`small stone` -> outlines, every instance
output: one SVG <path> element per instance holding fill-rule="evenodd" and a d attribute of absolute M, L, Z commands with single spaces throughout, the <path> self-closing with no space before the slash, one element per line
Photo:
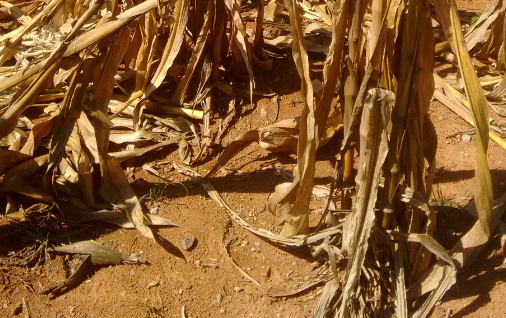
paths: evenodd
<path fill-rule="evenodd" d="M 242 241 L 241 244 L 242 247 L 247 247 L 249 243 L 248 241 Z"/>
<path fill-rule="evenodd" d="M 234 287 L 234 291 L 238 293 L 242 291 L 244 289 L 240 287 Z"/>
<path fill-rule="evenodd" d="M 118 294 L 123 297 L 125 297 L 127 295 L 126 291 L 122 290 L 124 291 L 122 291 Z"/>
<path fill-rule="evenodd" d="M 225 309 L 221 308 L 223 309 L 220 309 L 220 314 L 224 314 L 225 313 Z"/>
<path fill-rule="evenodd" d="M 11 307 L 11 315 L 17 315 L 21 313 L 22 311 L 22 307 L 20 303 L 17 304 Z"/>
<path fill-rule="evenodd" d="M 153 287 L 155 287 L 159 285 L 159 281 L 153 281 L 149 283 L 147 287 L 147 289 L 149 289 Z"/>
<path fill-rule="evenodd" d="M 323 85 L 321 81 L 317 79 L 315 79 L 311 81 L 312 87 L 313 85 L 313 90 L 314 94 L 317 94 L 323 87 Z"/>
<path fill-rule="evenodd" d="M 158 214 L 159 210 L 159 208 L 157 207 L 155 207 L 150 210 L 150 214 L 156 214 L 154 215 Z"/>
<path fill-rule="evenodd" d="M 260 117 L 265 118 L 269 117 L 268 116 L 267 110 L 265 108 L 261 108 L 260 111 Z"/>
<path fill-rule="evenodd" d="M 139 253 L 141 255 L 144 253 L 142 249 Z"/>
<path fill-rule="evenodd" d="M 177 292 L 181 295 L 183 292 L 183 290 L 181 289 Z"/>
<path fill-rule="evenodd" d="M 135 271 L 133 270 L 131 270 L 130 273 L 131 276 L 134 276 L 135 275 Z"/>
<path fill-rule="evenodd" d="M 182 242 L 182 246 L 185 251 L 187 251 L 192 248 L 195 242 L 195 237 L 191 236 L 186 237 Z"/>
<path fill-rule="evenodd" d="M 463 134 L 462 136 L 462 140 L 467 143 L 469 143 L 471 140 L 471 136 L 467 134 Z"/>
<path fill-rule="evenodd" d="M 202 265 L 201 264 L 201 261 L 199 260 L 195 260 L 195 264 L 198 266 Z"/>
<path fill-rule="evenodd" d="M 297 266 L 298 266 L 298 262 L 295 260 L 291 262 L 292 265 Z"/>
<path fill-rule="evenodd" d="M 444 117 L 440 117 L 437 119 L 441 120 L 444 120 Z"/>
<path fill-rule="evenodd" d="M 251 252 L 256 252 L 256 248 L 251 248 Z"/>
<path fill-rule="evenodd" d="M 222 299 L 223 299 L 221 294 L 217 294 L 216 298 L 218 298 L 216 300 L 219 305 L 222 301 Z"/>
<path fill-rule="evenodd" d="M 91 283 L 91 279 L 90 281 L 89 279 L 84 282 L 87 284 Z"/>

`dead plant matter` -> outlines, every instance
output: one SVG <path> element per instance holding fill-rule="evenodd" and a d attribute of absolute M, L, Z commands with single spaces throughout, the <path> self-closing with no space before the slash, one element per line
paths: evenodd
<path fill-rule="evenodd" d="M 134 227 L 145 236 L 161 242 L 153 226 L 175 226 L 168 220 L 147 214 L 145 206 L 133 192 L 120 162 L 125 162 L 129 174 L 135 166 L 135 157 L 177 144 L 181 161 L 190 167 L 208 159 L 212 146 L 220 143 L 241 103 L 253 103 L 255 97 L 277 97 L 255 90 L 255 75 L 271 70 L 275 58 L 290 50 L 301 81 L 302 113 L 298 117 L 246 132 L 229 144 L 205 179 L 177 163 L 173 168 L 197 180 L 239 225 L 273 242 L 290 247 L 310 246 L 315 256 L 326 255 L 325 268 L 315 283 L 326 283 L 314 316 L 365 317 L 394 314 L 398 317 L 426 317 L 435 304 L 456 281 L 456 275 L 472 258 L 467 252 L 487 242 L 504 211 L 504 200 L 494 203 L 487 154 L 489 138 L 506 148 L 499 128 L 488 118 L 488 105 L 504 101 L 505 43 L 504 38 L 505 0 L 493 0 L 475 23 L 463 31 L 455 0 L 361 0 L 355 1 L 259 0 L 247 6 L 240 1 L 226 0 L 67 1 L 53 0 L 28 14 L 11 2 L 0 19 L 11 19 L 13 28 L 0 37 L 0 147 L 0 195 L 6 198 L 6 215 L 22 221 L 29 213 L 45 213 L 74 223 L 100 219 L 125 227 Z M 436 166 L 437 135 L 427 112 L 433 95 L 475 127 L 476 137 L 476 200 L 477 224 L 448 252 L 433 238 L 437 220 L 427 201 L 431 195 Z M 292 151 L 298 156 L 291 181 L 278 185 L 267 204 L 281 230 L 278 235 L 250 225 L 232 210 L 214 189 L 209 178 L 253 141 L 269 151 Z M 342 129 L 344 135 L 324 216 L 312 234 L 309 224 L 309 206 L 313 190 L 316 150 Z M 116 263 L 144 261 L 88 241 L 65 247 L 53 247 L 51 251 L 64 252 L 81 248 L 77 253 L 89 255 L 81 265 L 104 261 L 104 252 Z M 312 83 L 307 52 L 325 53 L 322 87 Z M 446 79 L 434 73 L 436 53 L 457 68 Z M 34 245 L 19 252 L 26 256 L 25 263 L 4 265 L 27 265 L 39 261 L 43 248 Z M 476 72 L 471 57 L 496 59 L 497 63 Z M 247 28 L 243 8 L 256 8 L 255 29 Z M 226 112 L 228 116 L 218 131 L 211 129 L 213 115 Z M 76 284 L 75 276 L 70 275 L 63 286 L 56 286 L 48 293 Z M 421 305 L 414 300 L 430 292 Z M 287 295 L 283 291 L 270 290 L 271 295 Z M 275 30 L 268 36 L 264 24 Z M 292 294 L 315 285 L 299 287 Z M 482 89 L 498 84 L 486 93 Z M 22 207 L 35 200 L 37 205 Z"/>

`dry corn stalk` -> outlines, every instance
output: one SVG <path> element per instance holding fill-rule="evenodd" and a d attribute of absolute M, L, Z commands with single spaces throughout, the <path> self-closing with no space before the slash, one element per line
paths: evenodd
<path fill-rule="evenodd" d="M 281 6 L 274 1 L 259 1 L 255 36 L 251 38 L 241 15 L 241 2 L 226 0 L 192 2 L 188 0 L 146 1 L 120 7 L 118 2 L 92 1 L 87 9 L 79 3 L 65 2 L 64 17 L 54 15 L 58 38 L 52 42 L 47 38 L 33 60 L 26 61 L 27 52 L 21 52 L 34 32 L 45 32 L 40 23 L 62 8 L 63 1 L 53 0 L 39 13 L 16 30 L 0 37 L 0 68 L 14 57 L 18 59 L 16 67 L 1 70 L 0 92 L 11 97 L 0 119 L 0 135 L 8 144 L 9 150 L 1 149 L 0 172 L 5 173 L 0 190 L 7 193 L 19 193 L 43 202 L 56 204 L 62 216 L 75 220 L 108 219 L 111 212 L 94 213 L 98 209 L 115 207 L 126 211 L 129 221 L 115 221 L 135 226 L 143 235 L 157 239 L 150 225 L 173 223 L 148 217 L 139 199 L 135 196 L 119 163 L 124 160 L 132 168 L 135 156 L 179 142 L 182 162 L 194 163 L 203 158 L 212 140 L 211 115 L 216 94 L 223 91 L 230 95 L 232 108 L 239 93 L 253 99 L 255 69 L 269 70 L 272 63 L 263 50 L 263 44 L 291 41 L 292 56 L 301 78 L 301 92 L 304 108 L 299 121 L 291 120 L 244 133 L 228 147 L 208 176 L 214 173 L 246 145 L 255 141 L 269 150 L 296 150 L 298 160 L 293 182 L 278 185 L 268 204 L 282 230 L 278 235 L 252 227 L 231 210 L 206 180 L 202 184 L 241 226 L 274 242 L 294 247 L 310 245 L 315 253 L 328 253 L 333 279 L 327 282 L 314 315 L 322 318 L 331 307 L 336 316 L 382 316 L 392 313 L 406 318 L 411 310 L 414 317 L 424 317 L 455 281 L 455 273 L 467 260 L 456 246 L 449 255 L 432 237 L 436 223 L 435 213 L 427 205 L 434 179 L 437 138 L 427 110 L 434 91 L 434 41 L 429 0 L 344 0 L 316 2 L 289 0 L 283 2 L 290 18 L 290 36 L 264 41 L 262 31 L 264 21 L 287 31 L 287 26 L 278 24 Z M 504 70 L 504 0 L 493 0 L 478 21 L 463 36 L 454 0 L 434 0 L 447 42 L 436 45 L 438 54 L 451 48 L 456 57 L 452 60 L 459 68 L 473 121 L 477 134 L 477 209 L 480 220 L 460 245 L 470 247 L 486 242 L 501 208 L 492 211 L 492 191 L 486 156 L 489 132 L 487 102 L 466 48 L 473 49 L 490 28 L 490 35 L 484 42 L 478 55 L 497 57 L 499 71 Z M 313 189 L 316 149 L 342 125 L 344 129 L 341 158 L 334 177 L 344 193 L 340 208 L 352 214 L 345 218 L 326 210 L 318 232 L 309 234 L 309 206 Z M 316 47 L 305 36 L 303 19 L 319 22 L 332 32 L 330 45 L 319 47 L 317 51 L 326 53 L 322 89 L 314 99 L 307 53 Z M 34 126 L 22 118 L 26 108 L 48 100 L 49 119 Z M 249 90 L 245 93 L 221 81 L 225 71 L 248 80 Z M 46 170 L 43 189 L 34 188 L 26 180 L 41 168 Z M 421 308 L 410 308 L 406 291 L 411 298 L 433 291 Z M 164 115 L 178 115 L 202 121 L 204 131 L 198 132 L 193 121 Z M 498 98 L 506 87 L 499 75 L 500 86 L 487 96 Z M 109 141 L 128 145 L 126 150 L 111 152 Z M 131 133 L 120 137 L 114 134 L 115 126 L 127 127 Z M 93 173 L 100 174 L 99 194 L 93 191 Z M 354 151 L 358 151 L 358 174 L 354 175 Z M 338 114 L 330 117 L 331 104 L 336 102 Z M 29 126 L 26 132 L 16 128 L 21 121 Z M 380 270 L 392 274 L 392 279 L 381 278 Z M 50 145 L 41 143 L 47 135 L 52 135 Z M 334 211 L 340 207 L 328 201 Z M 441 260 L 433 264 L 433 254 Z M 40 150 L 46 154 L 33 157 Z"/>

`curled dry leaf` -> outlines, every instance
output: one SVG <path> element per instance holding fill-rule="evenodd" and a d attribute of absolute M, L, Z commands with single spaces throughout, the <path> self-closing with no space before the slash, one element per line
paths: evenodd
<path fill-rule="evenodd" d="M 477 221 L 474 225 L 454 246 L 449 252 L 450 256 L 458 271 L 460 271 L 473 261 L 477 254 L 483 250 L 484 245 L 482 244 L 483 238 L 482 230 L 480 221 Z M 407 292 L 408 298 L 416 298 L 436 289 L 442 284 L 447 274 L 448 276 L 447 267 L 442 259 L 429 268 L 420 279 L 410 286 Z M 491 223 L 491 231 L 493 231 L 506 210 L 506 195 L 503 195 L 502 197 L 494 201 L 494 205 Z"/>
<path fill-rule="evenodd" d="M 152 230 L 148 227 L 149 222 L 136 195 L 133 191 L 117 159 L 113 157 L 107 157 L 107 174 L 103 176 L 102 186 L 100 190 L 100 193 L 105 200 L 126 210 L 128 218 L 135 226 L 143 236 L 155 239 Z"/>
<path fill-rule="evenodd" d="M 246 132 L 241 135 L 228 145 L 215 164 L 205 177 L 207 178 L 212 176 L 231 159 L 253 142 L 257 142 L 263 149 L 273 152 L 286 152 L 297 153 L 298 136 L 300 132 L 300 118 L 299 118 L 287 119 L 266 127 Z M 328 119 L 325 129 L 319 143 L 320 147 L 325 145 L 333 137 L 335 133 L 342 129 L 342 122 L 340 116 L 335 115 Z"/>
<path fill-rule="evenodd" d="M 98 243 L 94 241 L 82 241 L 76 243 L 54 247 L 51 250 L 55 252 L 73 254 L 91 255 L 91 261 L 94 265 L 113 264 L 129 263 L 133 264 L 138 263 L 144 263 L 147 261 L 141 257 L 135 256 L 136 255 L 125 254 L 111 248 Z"/>
<path fill-rule="evenodd" d="M 59 294 L 76 286 L 80 283 L 86 279 L 88 272 L 92 269 L 93 265 L 91 261 L 91 256 L 88 255 L 75 271 L 74 273 L 67 278 L 61 282 L 58 282 L 45 288 L 40 294 L 46 294 L 55 295 Z"/>

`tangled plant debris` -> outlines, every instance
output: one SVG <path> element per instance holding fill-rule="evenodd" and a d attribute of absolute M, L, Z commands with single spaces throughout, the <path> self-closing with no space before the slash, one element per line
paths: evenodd
<path fill-rule="evenodd" d="M 456 282 L 456 274 L 472 261 L 498 225 L 505 209 L 504 197 L 494 201 L 487 157 L 489 138 L 506 149 L 502 130 L 488 115 L 488 109 L 504 115 L 505 57 L 504 25 L 506 1 L 492 0 L 483 14 L 473 17 L 459 15 L 455 0 L 366 0 L 354 1 L 258 0 L 251 3 L 229 0 L 66 1 L 56 0 L 35 4 L 28 13 L 16 6 L 22 1 L 1 2 L 0 20 L 8 19 L 8 30 L 0 36 L 0 175 L 0 194 L 5 200 L 5 217 L 22 222 L 45 222 L 48 227 L 83 226 L 84 222 L 103 221 L 136 230 L 163 246 L 155 226 L 177 226 L 169 220 L 150 212 L 142 199 L 161 200 L 166 185 L 138 199 L 127 178 L 136 166 L 136 159 L 146 153 L 177 145 L 181 163 L 168 164 L 202 186 L 237 224 L 268 241 L 289 248 L 309 247 L 313 256 L 327 259 L 311 278 L 288 288 L 263 286 L 233 262 L 242 275 L 275 298 L 298 294 L 319 284 L 325 284 L 313 316 L 375 317 L 426 317 L 448 289 Z M 437 136 L 427 109 L 433 96 L 473 126 L 476 137 L 476 182 L 475 211 L 478 221 L 449 252 L 434 239 L 437 215 L 428 204 L 436 171 Z M 212 176 L 254 141 L 270 152 L 293 152 L 298 162 L 289 181 L 278 185 L 266 203 L 282 230 L 277 234 L 252 225 L 233 210 L 212 186 Z M 204 178 L 188 167 L 210 161 L 244 105 L 252 104 L 259 98 L 271 98 L 278 104 L 276 93 L 257 91 L 255 81 L 259 74 L 268 74 L 279 58 L 290 54 L 300 75 L 303 110 L 297 117 L 247 131 L 228 144 Z M 144 258 L 120 253 L 90 240 L 61 245 L 62 240 L 29 227 L 34 239 L 15 255 L 0 258 L 2 265 L 25 266 L 41 263 L 52 252 L 86 255 L 83 263 L 61 283 L 44 289 L 44 293 L 58 293 L 82 281 L 85 271 L 94 264 L 143 263 Z M 335 136 L 341 137 L 341 147 L 334 150 L 338 158 L 330 189 L 324 189 L 328 202 L 319 224 L 311 229 L 309 222 L 309 204 L 314 191 L 315 151 Z M 324 53 L 323 81 L 317 82 L 311 79 L 308 52 Z M 480 67 L 473 66 L 473 59 L 495 60 Z M 156 169 L 146 164 L 141 167 L 166 181 Z M 452 71 L 435 73 L 435 65 L 447 65 Z M 220 125 L 212 125 L 218 116 L 225 118 Z M 253 9 L 256 15 L 252 20 L 248 13 Z M 228 257 L 227 243 L 222 244 Z"/>

